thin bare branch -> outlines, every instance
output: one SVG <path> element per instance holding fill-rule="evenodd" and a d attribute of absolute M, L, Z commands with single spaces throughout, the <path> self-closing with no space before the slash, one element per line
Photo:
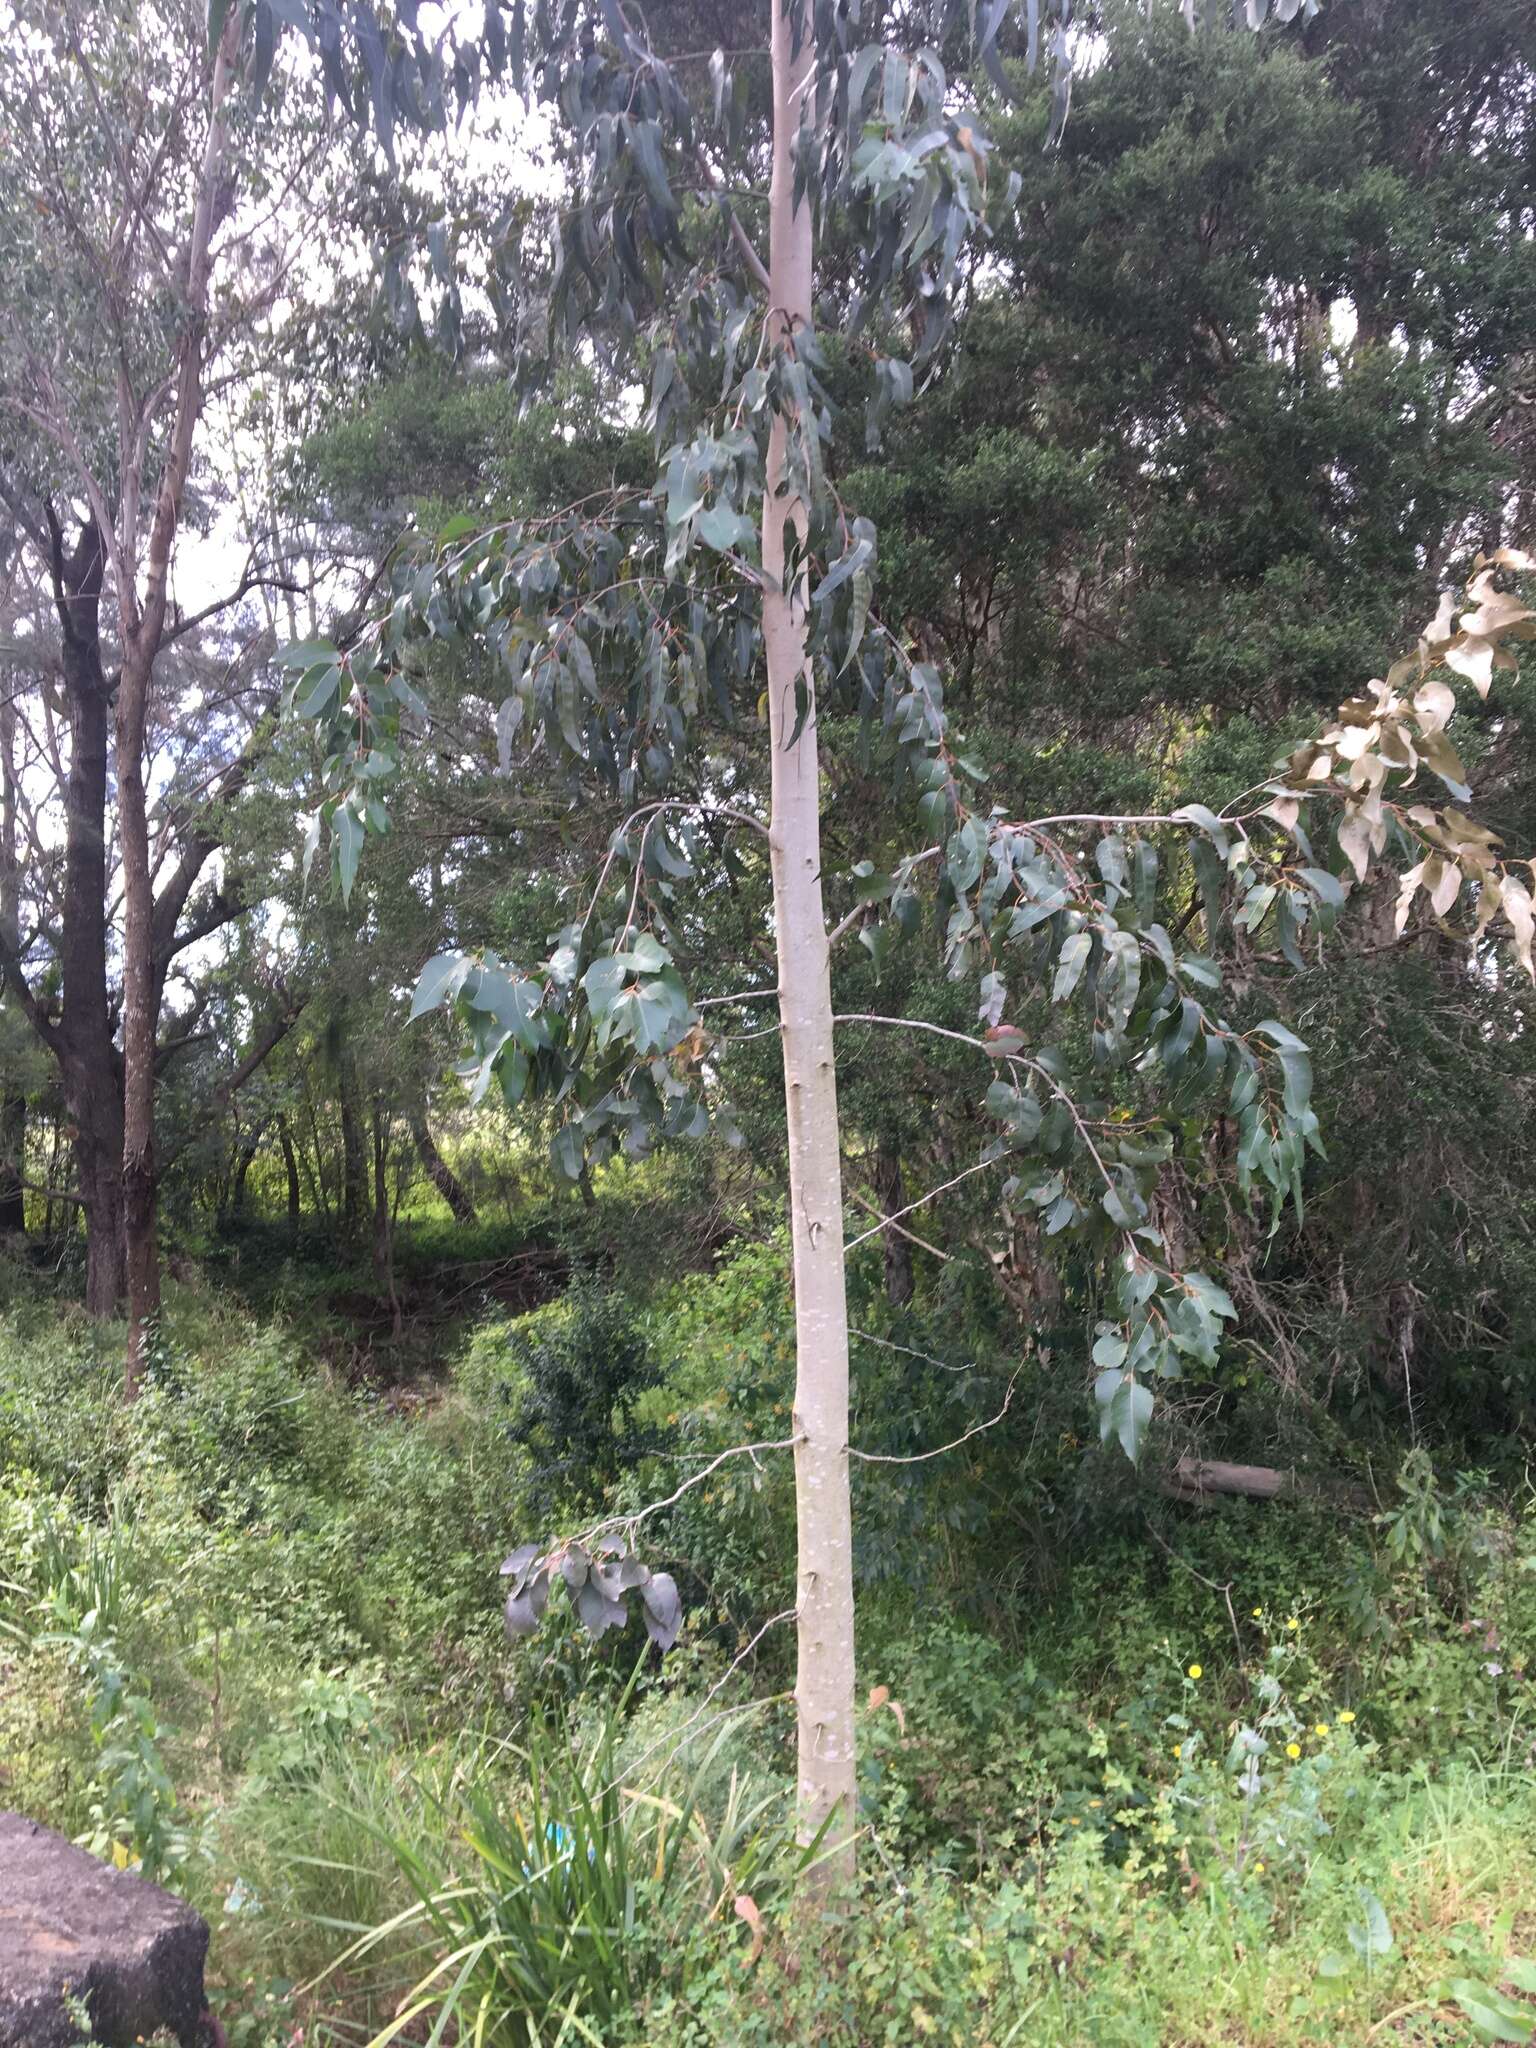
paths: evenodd
<path fill-rule="evenodd" d="M 924 1462 L 943 1455 L 999 1424 L 1008 1413 L 1022 1366 L 1016 1368 L 1008 1383 L 1002 1405 L 995 1415 L 985 1421 L 974 1425 L 949 1443 L 921 1453 L 900 1455 L 865 1452 L 850 1445 L 848 1455 L 864 1462 L 903 1465 Z"/>

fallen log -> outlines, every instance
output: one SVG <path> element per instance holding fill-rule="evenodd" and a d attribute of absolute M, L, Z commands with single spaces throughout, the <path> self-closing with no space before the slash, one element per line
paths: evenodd
<path fill-rule="evenodd" d="M 1367 1490 L 1347 1481 L 1299 1475 L 1295 1470 L 1182 1456 L 1160 1486 L 1164 1496 L 1194 1506 L 1206 1505 L 1210 1496 L 1233 1496 L 1259 1500 L 1317 1499 L 1347 1511 L 1368 1511 L 1375 1505 Z"/>

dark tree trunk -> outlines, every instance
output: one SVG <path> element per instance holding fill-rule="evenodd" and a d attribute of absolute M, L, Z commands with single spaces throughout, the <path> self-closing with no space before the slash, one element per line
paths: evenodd
<path fill-rule="evenodd" d="M 96 1319 L 108 1319 L 119 1313 L 126 1291 L 120 1103 L 112 1099 L 102 1105 L 102 1129 L 76 1133 L 75 1146 L 76 1168 L 86 1226 L 86 1309 Z"/>
<path fill-rule="evenodd" d="M 327 1147 L 323 1144 L 312 1094 L 305 1080 L 304 1106 L 311 1146 L 299 1153 L 303 1170 L 309 1180 L 313 1208 L 329 1232 L 332 1227 L 333 1215 L 327 1181 Z M 310 1149 L 314 1156 L 311 1164 Z"/>
<path fill-rule="evenodd" d="M 400 1336 L 403 1321 L 401 1306 L 395 1286 L 393 1270 L 393 1224 L 388 1191 L 387 1165 L 389 1138 L 389 1120 L 376 1102 L 373 1112 L 373 1262 L 376 1281 L 380 1292 L 391 1303 L 394 1336 Z"/>
<path fill-rule="evenodd" d="M 368 1206 L 368 1169 L 364 1146 L 363 1126 L 357 1099 L 358 1087 L 355 1063 L 349 1053 L 343 1051 L 338 1068 L 339 1093 L 343 1151 L 342 1218 L 344 1227 L 351 1229 L 359 1224 Z"/>
<path fill-rule="evenodd" d="M 895 1306 L 904 1306 L 911 1302 L 914 1289 L 911 1242 L 899 1229 L 887 1225 L 883 1233 L 885 1290 L 888 1301 Z M 875 1153 L 871 1178 L 874 1192 L 882 1214 L 889 1219 L 904 1207 L 904 1183 L 899 1153 L 888 1141 L 881 1140 Z"/>
<path fill-rule="evenodd" d="M 463 1226 L 473 1226 L 479 1221 L 474 1202 L 452 1169 L 443 1158 L 435 1142 L 424 1108 L 415 1108 L 409 1118 L 411 1134 L 422 1165 L 432 1182 L 449 1206 L 456 1221 Z"/>
<path fill-rule="evenodd" d="M 248 1173 L 254 1161 L 268 1125 L 264 1121 L 256 1125 L 240 1145 L 231 1187 L 230 1210 L 235 1217 L 242 1217 L 246 1211 Z"/>
<path fill-rule="evenodd" d="M 66 789 L 65 886 L 60 954 L 62 1001 L 56 1045 L 66 1109 L 70 1119 L 87 1235 L 87 1310 L 98 1318 L 115 1315 L 126 1287 L 123 1229 L 123 1124 L 120 1057 L 114 1044 L 107 978 L 107 858 L 106 819 L 111 695 L 100 657 L 99 608 L 104 564 L 102 539 L 93 521 L 84 524 L 73 552 L 66 553 L 57 521 L 51 521 L 53 587 L 62 633 L 62 663 L 72 745 Z"/>
<path fill-rule="evenodd" d="M 285 1167 L 287 1191 L 287 1223 L 290 1240 L 296 1240 L 300 1229 L 301 1208 L 299 1169 L 290 1127 L 286 1114 L 278 1117 L 278 1134 Z"/>
<path fill-rule="evenodd" d="M 20 946 L 19 875 L 16 832 L 15 706 L 11 689 L 6 687 L 0 700 L 0 940 L 11 955 L 16 955 Z M 0 1235 L 25 1234 L 26 1224 L 24 1187 L 27 1109 L 26 1095 L 18 1083 L 7 1076 L 0 1078 Z"/>
<path fill-rule="evenodd" d="M 23 1182 L 26 1135 L 26 1098 L 23 1094 L 9 1093 L 0 1104 L 0 1236 L 25 1234 L 26 1228 L 25 1193 Z"/>

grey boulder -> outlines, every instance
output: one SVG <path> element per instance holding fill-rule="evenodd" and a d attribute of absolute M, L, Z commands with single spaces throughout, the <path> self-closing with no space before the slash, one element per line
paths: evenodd
<path fill-rule="evenodd" d="M 95 2039 L 109 2048 L 128 2048 L 162 2030 L 170 2031 L 188 2048 L 204 2039 L 204 1967 L 210 1931 L 202 1918 L 182 1901 L 135 1875 L 110 1868 L 49 1830 L 14 1814 L 0 1814 L 0 2048 L 66 2048 L 81 2038 L 65 2001 L 71 1997 L 85 2001 Z"/>

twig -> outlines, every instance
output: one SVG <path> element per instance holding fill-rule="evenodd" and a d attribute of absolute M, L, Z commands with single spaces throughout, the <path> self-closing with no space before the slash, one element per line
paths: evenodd
<path fill-rule="evenodd" d="M 869 1214 L 880 1218 L 880 1229 L 890 1228 L 916 1246 L 945 1262 L 951 1262 L 954 1255 L 945 1252 L 906 1228 L 892 1216 L 886 1215 L 879 1205 L 856 1191 L 849 1191 L 849 1200 Z"/>
<path fill-rule="evenodd" d="M 1067 1111 L 1087 1152 L 1106 1187 L 1113 1189 L 1115 1184 L 1075 1101 L 1043 1064 L 1010 1045 L 991 1044 L 975 1036 L 919 1018 L 902 1018 L 880 1013 L 849 1013 L 833 1017 L 833 1024 L 857 1023 L 889 1026 L 930 1034 L 971 1048 L 994 1060 L 1024 1068 L 1042 1082 Z"/>
<path fill-rule="evenodd" d="M 974 1361 L 963 1365 L 951 1365 L 921 1350 L 849 1325 L 849 1335 L 864 1342 L 907 1355 L 951 1373 L 975 1371 Z"/>
<path fill-rule="evenodd" d="M 860 919 L 871 906 L 868 901 L 857 905 L 842 918 L 829 932 L 827 942 L 829 951 L 837 945 L 842 937 L 857 924 Z M 900 863 L 904 874 L 921 863 L 938 856 L 943 849 L 936 844 Z"/>
<path fill-rule="evenodd" d="M 883 1218 L 881 1222 L 848 1241 L 844 1247 L 845 1254 L 885 1229 L 976 1173 L 997 1166 L 1001 1160 L 986 1160 L 969 1167 L 947 1181 L 930 1190 L 901 1209 Z"/>
<path fill-rule="evenodd" d="M 1227 1609 L 1237 1651 L 1239 1667 L 1245 1667 L 1246 1659 L 1242 1639 L 1231 1598 L 1231 1580 L 1225 1583 L 1217 1582 L 1204 1575 L 1175 1552 L 1159 1533 L 1148 1517 L 1144 1517 L 1149 1534 L 1168 1557 L 1209 1589 L 1222 1595 Z"/>
<path fill-rule="evenodd" d="M 918 1454 L 882 1454 L 866 1452 L 850 1446 L 847 1455 L 865 1462 L 906 1465 L 929 1460 L 945 1454 L 1001 1422 L 1009 1411 L 1015 1388 L 1022 1366 L 1016 1368 L 1008 1384 L 1003 1403 L 997 1414 L 986 1421 L 974 1425 L 957 1438 L 942 1446 Z"/>
<path fill-rule="evenodd" d="M 709 1705 L 773 1627 L 798 1616 L 798 1607 L 779 1611 L 764 1622 L 719 1678 L 706 1692 L 695 1715 L 679 1730 L 662 1737 L 625 1768 L 617 1782 L 634 1773 L 669 1741 L 673 1744 L 673 1754 L 697 1727 Z M 785 1698 L 793 1695 L 777 1695 L 767 1700 L 748 1702 L 737 1708 L 728 1709 L 720 1718 L 773 1703 L 773 1698 Z"/>
<path fill-rule="evenodd" d="M 746 1004 L 777 998 L 780 992 L 775 988 L 742 991 L 735 994 L 695 1000 L 693 1007 L 700 1011 L 710 1008 L 732 1004 Z"/>
<path fill-rule="evenodd" d="M 590 1526 L 568 1541 L 581 1543 L 584 1548 L 612 1530 L 634 1531 L 640 1523 L 678 1503 L 690 1489 L 700 1484 L 728 1461 L 742 1455 L 752 1457 L 755 1464 L 758 1453 L 792 1448 L 804 1438 L 797 1434 L 787 1438 L 733 1446 L 719 1453 L 697 1473 L 690 1476 L 670 1495 L 631 1513 L 614 1516 Z"/>

